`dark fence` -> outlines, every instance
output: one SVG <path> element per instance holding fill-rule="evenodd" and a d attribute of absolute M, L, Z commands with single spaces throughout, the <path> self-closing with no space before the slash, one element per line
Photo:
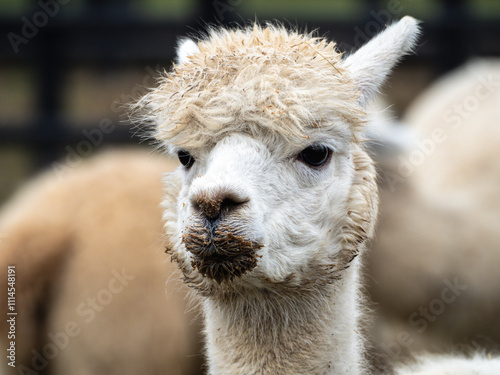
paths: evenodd
<path fill-rule="evenodd" d="M 82 11 L 69 17 L 55 16 L 36 32 L 36 41 L 29 43 L 8 36 L 12 31 L 21 30 L 24 24 L 21 18 L 0 18 L 0 33 L 3 39 L 0 45 L 0 61 L 4 64 L 36 66 L 36 91 L 38 116 L 28 124 L 0 124 L 0 144 L 13 143 L 26 144 L 37 153 L 40 166 L 46 164 L 60 155 L 65 145 L 82 140 L 82 131 L 63 123 L 60 116 L 62 77 L 75 63 L 112 66 L 140 65 L 145 66 L 167 65 L 172 58 L 177 38 L 203 28 L 204 23 L 226 24 L 241 21 L 232 11 L 235 0 L 199 1 L 197 14 L 188 22 L 150 20 L 135 16 L 128 0 L 87 0 Z M 439 72 L 444 72 L 462 63 L 470 56 L 500 56 L 500 24 L 496 21 L 486 21 L 473 18 L 469 13 L 463 1 L 448 0 L 441 2 L 440 14 L 422 25 L 424 34 L 417 55 L 409 58 L 412 63 L 431 63 Z M 344 50 L 357 47 L 390 20 L 388 10 L 377 1 L 369 0 L 366 4 L 366 18 L 331 22 L 307 20 L 307 25 L 334 36 Z M 139 139 L 132 137 L 130 127 L 123 126 L 105 138 L 107 143 L 138 143 Z M 35 3 L 31 14 L 27 14 L 26 18 L 43 24 L 43 17 L 34 18 L 44 0 Z"/>

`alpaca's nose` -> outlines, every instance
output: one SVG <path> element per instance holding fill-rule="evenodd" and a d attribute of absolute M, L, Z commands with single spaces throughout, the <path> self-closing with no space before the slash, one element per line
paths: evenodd
<path fill-rule="evenodd" d="M 250 201 L 246 196 L 227 190 L 219 190 L 211 193 L 204 191 L 193 197 L 192 202 L 194 209 L 201 213 L 211 222 L 218 220 L 223 215 L 230 214 L 238 208 Z"/>

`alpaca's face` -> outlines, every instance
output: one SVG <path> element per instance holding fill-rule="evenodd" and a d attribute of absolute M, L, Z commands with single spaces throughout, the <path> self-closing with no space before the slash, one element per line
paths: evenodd
<path fill-rule="evenodd" d="M 184 272 L 198 274 L 203 280 L 204 289 L 209 284 L 263 286 L 277 284 L 296 286 L 316 274 L 319 267 L 325 267 L 330 264 L 341 247 L 340 239 L 348 209 L 347 199 L 349 195 L 354 170 L 348 135 L 339 131 L 336 136 L 319 132 L 303 142 L 294 146 L 277 140 L 271 145 L 267 139 L 257 139 L 245 134 L 229 134 L 212 147 L 179 151 L 181 161 L 185 164 L 175 173 L 182 175 L 182 188 L 177 202 L 176 237 L 181 239 L 177 244 L 176 255 L 184 260 Z"/>
<path fill-rule="evenodd" d="M 177 153 L 183 166 L 173 175 L 167 178 L 167 197 L 164 202 L 165 227 L 172 259 L 178 262 L 186 280 L 206 296 L 245 287 L 304 289 L 335 281 L 358 253 L 364 242 L 372 234 L 377 210 L 377 193 L 374 169 L 360 142 L 366 118 L 364 106 L 374 94 L 399 57 L 412 48 L 418 31 L 415 19 L 405 18 L 385 31 L 354 54 L 344 59 L 333 44 L 323 39 L 288 31 L 280 27 L 253 27 L 240 30 L 215 30 L 199 43 L 184 43 L 179 52 L 178 65 L 161 79 L 161 84 L 136 104 L 138 108 L 147 111 L 142 120 L 154 124 L 154 135 L 172 152 Z"/>

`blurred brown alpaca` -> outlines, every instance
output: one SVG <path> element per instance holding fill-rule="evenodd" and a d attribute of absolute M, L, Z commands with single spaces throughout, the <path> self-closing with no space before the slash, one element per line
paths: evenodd
<path fill-rule="evenodd" d="M 16 273 L 17 320 L 16 325 L 16 369 L 1 363 L 7 373 L 39 374 L 105 375 L 115 374 L 182 375 L 200 374 L 201 357 L 198 353 L 199 333 L 195 307 L 189 305 L 186 288 L 180 279 L 180 274 L 164 253 L 160 204 L 162 198 L 161 175 L 175 168 L 173 162 L 140 150 L 107 152 L 87 161 L 60 181 L 51 170 L 33 181 L 3 210 L 0 220 L 0 233 L 4 234 L 0 246 L 0 260 L 2 272 L 6 272 L 8 265 L 15 265 Z M 1 320 L 2 353 L 8 349 L 6 320 Z M 2 290 L 6 290 L 7 276 L 1 279 Z M 6 310 L 6 298 L 1 298 L 2 311 Z"/>

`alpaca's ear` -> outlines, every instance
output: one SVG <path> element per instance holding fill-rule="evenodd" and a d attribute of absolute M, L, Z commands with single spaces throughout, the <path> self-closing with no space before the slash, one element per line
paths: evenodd
<path fill-rule="evenodd" d="M 191 39 L 187 38 L 183 38 L 178 41 L 176 51 L 177 52 L 176 61 L 177 64 L 182 64 L 186 62 L 190 56 L 200 51 L 197 44 Z"/>
<path fill-rule="evenodd" d="M 351 73 L 361 92 L 361 105 L 366 106 L 370 99 L 374 97 L 384 82 L 391 70 L 404 55 L 410 53 L 414 47 L 420 32 L 417 19 L 407 16 L 398 22 L 391 25 L 343 61 L 343 66 Z"/>

